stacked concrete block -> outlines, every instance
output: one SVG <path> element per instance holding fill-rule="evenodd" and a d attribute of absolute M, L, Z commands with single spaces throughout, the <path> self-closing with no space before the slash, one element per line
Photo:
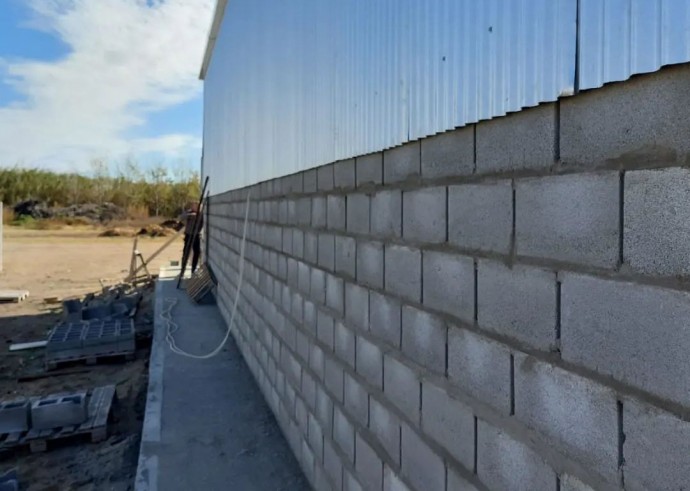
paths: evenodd
<path fill-rule="evenodd" d="M 0 404 L 0 435 L 10 433 L 27 431 L 30 427 L 30 409 L 31 403 L 27 400 L 17 400 L 13 401 L 8 401 Z"/>
<path fill-rule="evenodd" d="M 31 414 L 32 428 L 38 430 L 44 430 L 69 426 L 79 425 L 85 422 L 88 417 L 88 412 L 86 404 L 86 393 L 79 393 L 62 396 L 56 396 L 40 399 L 31 404 Z"/>
<path fill-rule="evenodd" d="M 315 489 L 427 491 L 527 489 L 561 491 L 681 489 L 690 479 L 687 463 L 690 401 L 687 323 L 690 313 L 687 206 L 687 121 L 682 116 L 690 70 L 686 65 L 474 125 L 265 183 L 253 199 L 241 286 L 239 272 L 246 190 L 231 191 L 213 199 L 209 220 L 209 260 L 219 277 L 219 307 L 228 321 L 239 291 L 238 317 L 230 329 L 307 475 Z"/>

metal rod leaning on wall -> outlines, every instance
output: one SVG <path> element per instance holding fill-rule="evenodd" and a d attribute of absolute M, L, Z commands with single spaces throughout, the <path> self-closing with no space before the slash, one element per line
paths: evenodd
<path fill-rule="evenodd" d="M 177 285 L 177 289 L 179 289 L 185 273 L 187 262 L 189 258 L 189 254 L 193 247 L 194 240 L 199 233 L 203 215 L 203 205 L 207 187 L 209 180 L 209 176 L 207 176 L 204 183 L 198 202 L 197 211 L 195 215 L 191 237 L 187 242 L 184 247 L 180 274 Z"/>

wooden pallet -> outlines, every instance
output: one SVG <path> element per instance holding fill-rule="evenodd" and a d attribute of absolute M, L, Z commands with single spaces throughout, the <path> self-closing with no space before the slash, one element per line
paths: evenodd
<path fill-rule="evenodd" d="M 89 436 L 91 443 L 97 443 L 107 439 L 109 417 L 116 399 L 115 385 L 110 385 L 90 390 L 88 396 L 88 418 L 83 424 L 46 430 L 31 430 L 23 432 L 0 434 L 0 453 L 28 445 L 31 453 L 44 452 L 48 449 L 49 443 Z M 31 398 L 32 402 L 41 398 Z"/>
<path fill-rule="evenodd" d="M 0 303 L 18 303 L 28 298 L 29 295 L 29 291 L 23 290 L 0 290 Z"/>
<path fill-rule="evenodd" d="M 191 299 L 196 303 L 200 303 L 212 290 L 215 286 L 215 282 L 213 277 L 209 270 L 203 265 L 199 269 L 188 281 L 186 285 L 186 290 Z"/>
<path fill-rule="evenodd" d="M 54 370 L 69 364 L 83 362 L 87 365 L 96 365 L 105 361 L 111 361 L 114 359 L 120 359 L 123 361 L 131 361 L 135 359 L 135 351 L 112 351 L 114 352 L 102 353 L 97 355 L 79 356 L 75 356 L 46 360 L 45 363 L 45 368 L 48 370 Z"/>

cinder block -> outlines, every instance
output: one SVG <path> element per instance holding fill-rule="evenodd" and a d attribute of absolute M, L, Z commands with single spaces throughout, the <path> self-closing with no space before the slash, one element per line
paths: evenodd
<path fill-rule="evenodd" d="M 428 491 L 445 491 L 445 466 L 442 458 L 433 451 L 430 448 L 409 426 L 402 424 L 401 451 L 401 474 L 417 489 Z"/>
<path fill-rule="evenodd" d="M 357 187 L 366 184 L 381 184 L 383 181 L 383 154 L 380 152 L 361 156 L 356 158 L 356 183 Z"/>
<path fill-rule="evenodd" d="M 372 396 L 369 396 L 369 428 L 385 451 L 389 458 L 398 465 L 400 465 L 400 420 L 379 401 Z"/>
<path fill-rule="evenodd" d="M 567 474 L 560 475 L 561 488 L 560 486 L 561 491 L 595 491 L 594 488 L 587 485 L 578 479 L 572 476 Z"/>
<path fill-rule="evenodd" d="M 510 387 L 511 381 L 510 352 L 504 345 L 461 328 L 451 326 L 448 333 L 448 379 L 465 393 L 478 400 L 490 405 L 506 415 L 510 413 Z"/>
<path fill-rule="evenodd" d="M 369 395 L 362 385 L 349 374 L 350 373 L 344 372 L 344 404 L 346 409 L 349 414 L 357 423 L 360 426 L 366 427 L 368 424 L 368 401 Z"/>
<path fill-rule="evenodd" d="M 384 476 L 383 491 L 411 491 L 403 482 L 397 474 L 388 466 L 384 466 Z M 456 488 L 447 488 L 450 490 Z"/>
<path fill-rule="evenodd" d="M 346 227 L 346 201 L 344 196 L 334 195 L 329 195 L 327 198 L 327 225 L 329 229 L 343 231 Z"/>
<path fill-rule="evenodd" d="M 439 243 L 446 241 L 447 215 L 446 217 L 447 187 L 435 187 L 403 192 L 403 237 L 408 240 L 433 243 Z"/>
<path fill-rule="evenodd" d="M 326 227 L 327 223 L 327 202 L 325 197 L 313 197 L 312 200 L 312 209 L 311 226 L 315 228 L 322 228 Z"/>
<path fill-rule="evenodd" d="M 353 425 L 339 408 L 338 406 L 334 406 L 334 416 L 333 439 L 347 457 L 350 463 L 354 464 L 355 452 L 355 431 Z"/>
<path fill-rule="evenodd" d="M 28 431 L 30 426 L 30 404 L 28 400 L 16 400 L 0 403 L 0 435 L 10 433 Z"/>
<path fill-rule="evenodd" d="M 357 336 L 356 345 L 356 371 L 370 384 L 382 390 L 383 376 L 383 358 L 381 350 L 377 345 L 368 341 L 361 336 Z"/>
<path fill-rule="evenodd" d="M 336 399 L 342 403 L 344 399 L 343 390 L 344 385 L 343 370 L 342 366 L 337 363 L 332 357 L 325 355 L 324 362 L 325 386 Z"/>
<path fill-rule="evenodd" d="M 400 237 L 402 232 L 402 192 L 399 190 L 384 190 L 376 193 L 371 199 L 371 235 L 386 237 Z"/>
<path fill-rule="evenodd" d="M 548 168 L 555 162 L 556 120 L 556 103 L 547 103 L 502 117 L 482 122 L 476 125 L 476 171 L 480 174 L 511 171 L 523 169 L 537 169 Z"/>
<path fill-rule="evenodd" d="M 474 166 L 474 124 L 459 129 L 453 130 L 430 137 L 421 140 L 421 172 L 423 178 L 435 178 L 453 176 L 462 176 L 472 174 Z"/>
<path fill-rule="evenodd" d="M 416 302 L 421 302 L 421 250 L 408 247 L 393 245 L 387 245 L 385 251 L 385 287 L 387 291 L 399 295 L 404 298 Z"/>
<path fill-rule="evenodd" d="M 302 439 L 302 448 L 300 461 L 303 472 L 308 481 L 313 482 L 314 476 L 315 460 L 314 455 L 307 442 L 307 441 Z"/>
<path fill-rule="evenodd" d="M 342 279 L 330 274 L 326 276 L 326 303 L 328 307 L 336 311 L 340 316 L 344 316 L 344 283 Z"/>
<path fill-rule="evenodd" d="M 334 166 L 331 164 L 317 168 L 317 187 L 318 191 L 331 191 L 334 187 Z"/>
<path fill-rule="evenodd" d="M 311 169 L 303 173 L 303 189 L 305 193 L 313 193 L 317 191 L 317 169 Z"/>
<path fill-rule="evenodd" d="M 567 274 L 562 277 L 562 307 L 561 347 L 563 359 L 612 377 L 624 383 L 686 406 L 690 406 L 690 366 L 687 355 L 690 350 L 690 339 L 687 335 L 687 321 L 690 317 L 690 293 L 624 282 L 611 281 L 582 275 Z"/>
<path fill-rule="evenodd" d="M 324 380 L 324 356 L 323 351 L 320 347 L 315 344 L 311 344 L 311 348 L 309 361 L 309 365 L 311 369 L 316 375 L 319 380 Z"/>
<path fill-rule="evenodd" d="M 301 384 L 301 393 L 308 408 L 313 411 L 316 406 L 316 383 L 313 377 L 305 370 L 303 370 Z"/>
<path fill-rule="evenodd" d="M 311 210 L 312 202 L 311 198 L 305 197 L 306 198 L 301 198 L 296 201 L 296 218 L 295 223 L 302 226 L 306 226 L 310 225 L 311 219 Z"/>
<path fill-rule="evenodd" d="M 402 352 L 412 361 L 424 367 L 441 375 L 445 374 L 446 358 L 447 326 L 440 318 L 412 307 L 404 305 L 402 312 Z"/>
<path fill-rule="evenodd" d="M 304 255 L 304 233 L 298 229 L 294 229 L 292 235 L 292 254 L 296 257 L 302 259 Z"/>
<path fill-rule="evenodd" d="M 319 234 L 318 239 L 318 265 L 331 271 L 335 270 L 335 237 L 330 234 Z"/>
<path fill-rule="evenodd" d="M 490 183 L 472 184 L 449 187 L 448 205 L 448 242 L 463 248 L 508 254 L 511 246 L 513 212 L 512 185 L 509 179 Z"/>
<path fill-rule="evenodd" d="M 335 354 L 345 363 L 354 368 L 355 366 L 355 362 L 356 340 L 354 332 L 349 329 L 341 322 L 336 322 L 335 329 Z"/>
<path fill-rule="evenodd" d="M 448 479 L 447 486 L 448 491 L 454 490 L 463 491 L 479 491 L 477 487 L 459 474 L 459 473 L 449 467 L 447 471 L 448 474 L 447 481 Z"/>
<path fill-rule="evenodd" d="M 354 279 L 356 276 L 356 252 L 357 244 L 354 238 L 342 236 L 335 236 L 335 271 Z"/>
<path fill-rule="evenodd" d="M 353 327 L 362 331 L 367 331 L 369 328 L 369 290 L 361 286 L 350 283 L 345 283 L 345 316 L 348 323 Z"/>
<path fill-rule="evenodd" d="M 566 175 L 516 181 L 516 240 L 517 254 L 522 256 L 543 257 L 574 263 L 611 268 L 616 266 L 619 256 L 620 180 L 617 171 L 603 173 Z"/>
<path fill-rule="evenodd" d="M 309 266 L 302 262 L 298 262 L 298 285 L 299 291 L 306 295 L 310 295 L 311 277 L 311 271 Z"/>
<path fill-rule="evenodd" d="M 392 298 L 370 290 L 370 330 L 372 334 L 390 345 L 399 348 L 401 345 L 402 327 L 401 316 L 401 303 Z"/>
<path fill-rule="evenodd" d="M 324 432 L 328 435 L 328 440 L 330 437 L 332 428 L 333 408 L 333 404 L 330 396 L 321 386 L 317 384 L 316 389 L 316 405 L 315 414 Z"/>
<path fill-rule="evenodd" d="M 377 490 L 382 490 L 383 480 L 383 462 L 374 449 L 364 440 L 362 436 L 358 433 L 356 436 L 356 458 L 355 469 L 364 489 Z"/>
<path fill-rule="evenodd" d="M 392 403 L 412 421 L 419 421 L 420 409 L 420 382 L 417 373 L 409 367 L 387 354 L 384 354 L 384 394 L 388 399 Z"/>
<path fill-rule="evenodd" d="M 322 270 L 315 268 L 311 268 L 311 275 L 310 296 L 312 300 L 321 304 L 325 304 L 326 296 L 326 273 Z"/>
<path fill-rule="evenodd" d="M 380 242 L 360 241 L 357 243 L 356 258 L 356 269 L 358 282 L 366 286 L 383 289 L 383 275 L 384 259 L 383 246 Z"/>
<path fill-rule="evenodd" d="M 405 180 L 409 178 L 419 176 L 421 171 L 420 143 L 418 141 L 409 143 L 384 151 L 383 157 L 384 183 L 388 184 Z"/>
<path fill-rule="evenodd" d="M 633 399 L 625 399 L 623 403 L 623 425 L 625 436 L 624 448 L 626 489 L 637 490 L 657 489 L 674 490 L 685 489 L 690 481 L 690 423 L 683 421 L 668 413 Z"/>
<path fill-rule="evenodd" d="M 312 232 L 305 232 L 304 237 L 304 259 L 308 262 L 312 264 L 317 264 L 318 260 L 318 237 L 316 233 Z"/>
<path fill-rule="evenodd" d="M 690 170 L 678 168 L 671 169 L 636 171 L 625 173 L 624 240 L 624 261 L 635 270 L 644 274 L 670 276 L 690 276 L 690 226 L 690 201 L 687 196 L 690 185 Z"/>
<path fill-rule="evenodd" d="M 322 429 L 315 416 L 309 413 L 308 418 L 308 440 L 311 447 L 314 451 L 315 456 L 317 461 L 321 461 L 323 453 L 323 433 Z"/>
<path fill-rule="evenodd" d="M 687 65 L 678 65 L 651 74 L 633 78 L 623 83 L 613 84 L 572 97 L 562 99 L 560 109 L 560 153 L 562 161 L 567 165 L 593 166 L 602 164 L 643 165 L 665 164 L 684 161 L 690 150 L 690 142 L 687 137 L 690 127 L 685 109 L 689 95 L 688 76 L 690 72 Z"/>
<path fill-rule="evenodd" d="M 477 429 L 477 474 L 482 483 L 490 489 L 502 490 L 507 489 L 518 491 L 550 490 L 556 488 L 556 474 L 544 461 L 541 457 L 524 444 L 516 440 L 502 430 L 498 429 L 479 419 Z"/>
<path fill-rule="evenodd" d="M 88 414 L 86 403 L 86 393 L 77 393 L 75 394 L 49 397 L 37 400 L 31 404 L 31 428 L 37 430 L 43 430 L 75 425 L 79 425 L 86 421 Z"/>
<path fill-rule="evenodd" d="M 616 395 L 613 391 L 601 385 L 521 353 L 515 353 L 515 417 L 529 427 L 536 430 L 547 438 L 550 443 L 589 469 L 594 469 L 605 478 L 612 482 L 616 482 L 618 474 L 618 439 Z"/>
<path fill-rule="evenodd" d="M 318 339 L 332 350 L 334 347 L 334 320 L 331 316 L 320 310 L 317 311 L 317 335 Z"/>
<path fill-rule="evenodd" d="M 300 429 L 301 434 L 306 436 L 308 431 L 308 414 L 305 403 L 298 395 L 295 400 L 295 419 Z"/>
<path fill-rule="evenodd" d="M 480 259 L 478 267 L 478 322 L 481 327 L 508 336 L 538 349 L 547 350 L 554 349 L 556 340 L 556 278 L 555 273 L 540 269 L 516 265 L 511 268 L 497 262 Z"/>
<path fill-rule="evenodd" d="M 445 390 L 425 380 L 422 384 L 422 410 L 421 423 L 423 432 L 449 451 L 454 458 L 468 469 L 472 469 L 474 464 L 474 416 L 471 408 L 457 400 L 451 398 Z"/>
<path fill-rule="evenodd" d="M 364 194 L 349 194 L 347 197 L 347 231 L 352 233 L 365 234 L 369 234 L 370 230 L 370 199 L 368 195 Z"/>
<path fill-rule="evenodd" d="M 310 343 L 310 339 L 298 329 L 296 332 L 296 341 L 297 351 L 296 349 L 298 355 L 304 363 L 308 363 L 309 356 L 311 349 Z"/>
<path fill-rule="evenodd" d="M 470 257 L 430 251 L 423 251 L 423 303 L 429 307 L 453 315 L 466 322 L 472 323 L 474 319 L 474 260 Z"/>
<path fill-rule="evenodd" d="M 345 160 L 339 161 L 334 164 L 334 186 L 338 189 L 349 189 L 355 187 L 355 159 L 349 159 Z"/>
<path fill-rule="evenodd" d="M 343 472 L 342 463 L 339 456 L 335 450 L 330 439 L 324 439 L 324 469 L 329 479 L 334 485 L 336 490 L 342 489 L 342 476 Z"/>
<path fill-rule="evenodd" d="M 343 491 L 365 491 L 364 489 L 357 479 L 351 473 L 344 469 L 343 472 Z"/>

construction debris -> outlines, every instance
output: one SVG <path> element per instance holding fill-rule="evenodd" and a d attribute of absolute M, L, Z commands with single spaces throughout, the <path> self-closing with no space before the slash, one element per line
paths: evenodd
<path fill-rule="evenodd" d="M 0 303 L 18 303 L 26 299 L 29 295 L 29 291 L 25 290 L 0 290 Z"/>
<path fill-rule="evenodd" d="M 204 264 L 191 276 L 186 285 L 186 290 L 193 302 L 200 304 L 211 304 L 215 302 L 215 299 L 212 293 L 216 283 L 215 279 L 210 271 Z"/>
<path fill-rule="evenodd" d="M 29 350 L 33 349 L 44 348 L 47 344 L 47 339 L 42 341 L 38 341 L 21 343 L 11 344 L 9 348 L 10 353 L 11 352 Z"/>

